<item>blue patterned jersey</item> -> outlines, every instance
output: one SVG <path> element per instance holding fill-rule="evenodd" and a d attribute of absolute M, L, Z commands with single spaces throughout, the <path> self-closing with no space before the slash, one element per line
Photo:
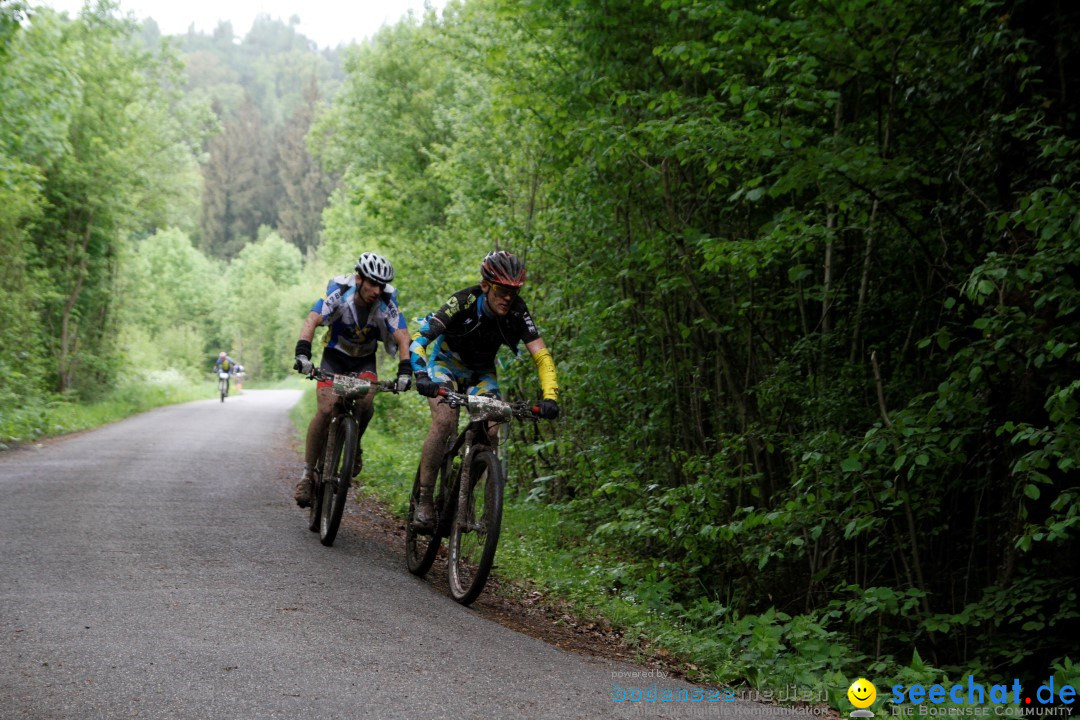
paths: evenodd
<path fill-rule="evenodd" d="M 380 340 L 384 342 L 387 353 L 396 356 L 397 346 L 391 335 L 396 331 L 406 329 L 405 321 L 397 306 L 396 291 L 391 285 L 387 285 L 382 295 L 371 308 L 362 307 L 357 304 L 356 275 L 349 274 L 333 278 L 328 284 L 325 296 L 313 305 L 312 311 L 321 314 L 320 325 L 329 327 L 324 339 L 325 347 L 332 348 L 354 357 L 363 357 L 374 353 Z"/>

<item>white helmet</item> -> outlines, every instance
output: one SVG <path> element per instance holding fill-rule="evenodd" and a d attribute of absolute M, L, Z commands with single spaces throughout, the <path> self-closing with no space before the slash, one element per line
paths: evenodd
<path fill-rule="evenodd" d="M 391 282 L 394 277 L 394 271 L 390 262 L 383 257 L 377 254 L 369 252 L 365 252 L 360 257 L 355 267 L 356 272 L 362 276 L 377 283 L 385 285 Z"/>

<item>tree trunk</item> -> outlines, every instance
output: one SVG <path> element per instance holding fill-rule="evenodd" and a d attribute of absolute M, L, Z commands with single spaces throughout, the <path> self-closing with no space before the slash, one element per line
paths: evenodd
<path fill-rule="evenodd" d="M 75 306 L 81 294 L 85 281 L 89 257 L 88 250 L 91 237 L 93 214 L 87 219 L 81 242 L 81 256 L 75 275 L 75 284 L 65 304 L 61 320 L 61 341 L 58 362 L 58 391 L 63 392 L 67 390 L 72 386 L 74 362 L 73 358 L 75 342 L 78 334 L 77 328 L 73 327 L 72 318 Z"/>

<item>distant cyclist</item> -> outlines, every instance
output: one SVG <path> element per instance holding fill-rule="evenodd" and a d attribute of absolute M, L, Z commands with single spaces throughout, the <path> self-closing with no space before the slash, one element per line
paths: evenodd
<path fill-rule="evenodd" d="M 415 519 L 416 528 L 429 528 L 434 520 L 432 493 L 437 466 L 443 455 L 446 440 L 456 428 L 458 411 L 435 399 L 440 386 L 463 392 L 500 396 L 494 361 L 500 345 L 505 345 L 516 352 L 518 343 L 523 341 L 537 368 L 543 395 L 539 414 L 546 419 L 555 419 L 559 414 L 557 377 L 553 359 L 519 293 L 526 280 L 525 266 L 517 256 L 505 251 L 496 251 L 487 255 L 481 265 L 481 283 L 453 294 L 439 310 L 426 318 L 411 344 L 411 358 L 418 392 L 430 398 L 432 422 L 422 450 L 420 470 L 420 493 Z"/>
<path fill-rule="evenodd" d="M 214 369 L 215 377 L 219 376 L 222 371 L 226 372 L 231 377 L 235 373 L 238 365 L 225 351 L 221 351 L 215 364 Z M 229 378 L 225 379 L 226 387 L 226 395 L 228 392 Z"/>
<path fill-rule="evenodd" d="M 316 327 L 328 326 L 319 369 L 332 373 L 356 373 L 371 380 L 376 380 L 376 350 L 381 340 L 390 355 L 399 354 L 397 389 L 402 392 L 410 388 L 412 377 L 409 356 L 409 337 L 404 319 L 397 306 L 395 288 L 389 284 L 395 277 L 391 263 L 379 254 L 364 252 L 355 266 L 355 273 L 334 277 L 328 284 L 325 296 L 314 304 L 302 327 L 295 349 L 295 369 L 304 374 L 312 373 L 312 341 Z M 317 388 L 318 408 L 308 427 L 305 452 L 305 467 L 296 488 L 295 499 L 300 508 L 311 504 L 312 474 L 336 399 L 330 382 L 320 381 Z M 360 409 L 358 443 L 353 476 L 359 474 L 363 462 L 359 442 L 373 414 L 373 392 L 357 401 Z"/>

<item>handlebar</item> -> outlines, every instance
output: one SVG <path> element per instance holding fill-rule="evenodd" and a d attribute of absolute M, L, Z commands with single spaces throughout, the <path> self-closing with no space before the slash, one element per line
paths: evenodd
<path fill-rule="evenodd" d="M 518 419 L 528 419 L 535 420 L 539 418 L 540 410 L 539 405 L 531 405 L 525 401 L 511 403 L 490 397 L 464 394 L 441 387 L 438 391 L 438 396 L 452 408 L 456 408 L 464 406 L 473 409 L 481 410 L 485 408 L 473 408 L 470 404 L 470 399 L 474 404 L 481 404 L 489 408 L 497 414 L 501 413 L 506 414 Z"/>
<path fill-rule="evenodd" d="M 307 379 L 312 380 L 332 382 L 338 377 L 354 379 L 359 377 L 354 374 L 337 374 L 324 371 L 318 368 L 314 368 L 311 373 L 305 376 Z M 396 394 L 398 393 L 396 380 L 384 380 L 372 383 L 371 384 L 372 389 L 377 392 L 390 392 Z"/>

